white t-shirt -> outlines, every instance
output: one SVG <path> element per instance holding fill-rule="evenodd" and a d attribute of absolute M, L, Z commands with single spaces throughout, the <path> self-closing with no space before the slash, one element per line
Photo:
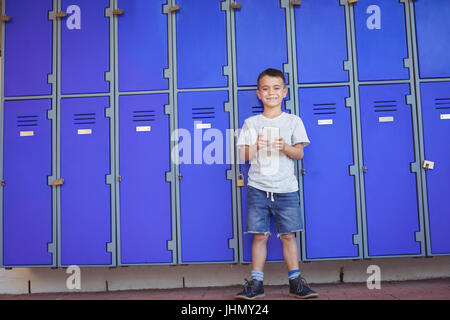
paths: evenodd
<path fill-rule="evenodd" d="M 263 164 L 260 156 L 263 151 L 266 155 L 268 150 L 259 150 L 254 159 L 250 161 L 251 165 L 248 175 L 248 185 L 267 192 L 281 193 L 285 193 L 298 191 L 298 182 L 294 171 L 295 161 L 288 157 L 282 152 L 277 153 L 275 165 L 276 170 L 269 174 L 263 172 Z M 300 143 L 306 146 L 310 143 L 305 130 L 302 120 L 297 116 L 283 112 L 280 116 L 272 119 L 266 118 L 261 114 L 247 118 L 245 121 L 237 142 L 237 146 L 250 145 L 256 144 L 258 135 L 264 127 L 274 127 L 279 128 L 279 133 L 286 143 L 292 145 Z M 272 155 L 272 161 L 274 160 Z"/>

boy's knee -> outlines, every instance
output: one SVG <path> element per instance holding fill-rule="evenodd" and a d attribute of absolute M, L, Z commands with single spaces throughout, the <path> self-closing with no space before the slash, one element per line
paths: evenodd
<path fill-rule="evenodd" d="M 256 242 L 267 242 L 268 238 L 269 238 L 269 234 L 254 234 L 253 241 Z"/>
<path fill-rule="evenodd" d="M 288 234 L 284 234 L 280 235 L 281 240 L 284 242 L 295 241 L 295 233 L 290 233 Z"/>

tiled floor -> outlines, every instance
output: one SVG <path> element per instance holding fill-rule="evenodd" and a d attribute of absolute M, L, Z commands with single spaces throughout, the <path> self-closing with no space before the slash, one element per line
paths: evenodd
<path fill-rule="evenodd" d="M 366 283 L 355 283 L 321 284 L 311 285 L 311 288 L 319 293 L 319 300 L 370 300 L 374 299 L 391 300 L 450 300 L 450 278 L 445 279 L 440 279 L 394 282 L 381 282 L 381 289 L 368 289 Z M 24 300 L 29 299 L 44 300 L 230 300 L 234 299 L 234 295 L 241 290 L 240 286 L 226 287 L 189 288 L 179 289 L 158 289 L 123 291 L 84 293 L 49 293 L 22 295 L 0 295 L 0 300 Z M 296 300 L 288 295 L 288 286 L 265 286 L 265 300 Z"/>

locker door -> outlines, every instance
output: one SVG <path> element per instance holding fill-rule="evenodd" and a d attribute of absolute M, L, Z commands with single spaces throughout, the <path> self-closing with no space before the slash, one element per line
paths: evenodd
<path fill-rule="evenodd" d="M 247 214 L 247 194 L 248 172 L 250 168 L 250 164 L 248 162 L 240 165 L 240 171 L 244 176 L 246 186 L 240 188 L 241 199 L 242 225 L 242 231 L 241 229 L 242 236 L 243 262 L 252 262 L 252 248 L 253 234 L 245 234 Z M 245 119 L 263 112 L 264 108 L 261 102 L 258 98 L 256 92 L 252 90 L 253 91 L 242 91 L 238 92 L 239 118 L 239 128 L 242 129 Z M 280 239 L 277 238 L 277 234 L 275 226 L 272 220 L 270 227 L 271 236 L 269 238 L 267 244 L 267 261 L 283 261 L 282 245 Z M 289 100 L 288 95 L 285 100 Z M 286 111 L 284 107 L 282 111 Z"/>
<path fill-rule="evenodd" d="M 105 10 L 109 5 L 109 0 L 91 1 L 93 0 L 61 0 L 62 10 L 66 12 L 67 16 L 61 20 L 61 94 L 68 94 L 91 93 L 100 93 L 109 92 L 109 83 L 105 81 L 106 72 L 110 71 L 109 52 L 109 18 L 105 16 Z"/>
<path fill-rule="evenodd" d="M 268 68 L 276 68 L 283 71 L 283 64 L 288 63 L 286 37 L 286 22 L 285 9 L 280 7 L 280 1 L 268 0 L 243 0 L 241 9 L 235 10 L 236 50 L 237 78 L 238 86 L 253 86 L 257 84 L 257 78 L 260 73 Z"/>
<path fill-rule="evenodd" d="M 123 96 L 119 98 L 119 129 L 120 171 L 121 180 L 120 187 L 120 236 L 121 264 L 144 263 L 172 263 L 172 253 L 167 248 L 167 242 L 172 240 L 170 183 L 165 181 L 165 173 L 170 171 L 170 152 L 169 119 L 164 113 L 164 107 L 168 102 L 168 94 L 157 94 L 153 95 Z"/>
<path fill-rule="evenodd" d="M 226 20 L 226 13 L 221 10 L 221 1 L 188 0 L 178 0 L 177 2 L 180 6 L 180 10 L 176 13 L 177 45 L 177 70 L 178 88 L 202 88 L 227 87 L 227 77 L 223 75 L 223 67 L 227 65 L 227 43 Z"/>
<path fill-rule="evenodd" d="M 450 77 L 450 59 L 447 57 L 450 50 L 450 23 L 449 19 L 450 13 L 450 2 L 446 0 L 436 0 L 432 1 L 417 1 L 413 2 L 415 13 L 415 19 L 418 53 L 420 78 L 446 77 Z"/>
<path fill-rule="evenodd" d="M 347 53 L 346 25 L 345 20 L 345 7 L 339 5 L 339 1 L 328 1 L 306 0 L 299 6 L 294 6 L 296 33 L 297 62 L 298 78 L 299 83 L 345 82 L 348 81 L 348 74 L 343 67 L 343 62 L 348 60 Z"/>
<path fill-rule="evenodd" d="M 118 71 L 119 91 L 143 91 L 168 89 L 168 80 L 164 78 L 164 69 L 168 69 L 168 55 L 167 32 L 168 23 L 166 14 L 163 14 L 163 5 L 168 1 L 164 0 L 136 0 L 132 1 L 126 0 L 119 0 L 118 3 L 119 8 L 124 10 L 124 14 L 118 18 Z"/>
<path fill-rule="evenodd" d="M 411 107 L 405 104 L 405 96 L 409 94 L 409 86 L 406 84 L 388 85 L 360 86 L 363 165 L 368 169 L 364 176 L 365 189 L 366 231 L 368 247 L 368 256 L 420 254 L 420 243 L 415 241 L 415 232 L 419 232 L 419 215 L 417 201 L 415 174 L 411 172 L 410 164 L 415 161 L 414 156 L 413 136 Z"/>
<path fill-rule="evenodd" d="M 449 199 L 450 189 L 449 185 L 450 177 L 450 149 L 446 146 L 450 132 L 450 83 L 446 82 L 438 83 L 422 83 L 421 88 L 425 159 L 431 161 L 435 162 L 434 169 L 426 171 L 429 229 L 428 233 L 430 241 L 431 254 L 450 254 L 450 238 L 448 233 L 450 229 L 450 203 Z"/>
<path fill-rule="evenodd" d="M 229 114 L 224 111 L 224 104 L 229 99 L 227 91 L 215 91 L 211 92 L 192 92 L 178 93 L 178 117 L 179 129 L 185 130 L 180 152 L 187 163 L 180 163 L 179 169 L 180 177 L 180 208 L 181 256 L 181 262 L 220 262 L 233 261 L 235 253 L 229 247 L 229 240 L 233 238 L 232 182 L 227 179 L 226 171 L 231 169 L 229 153 L 229 144 L 226 138 L 226 131 L 229 127 Z M 190 151 L 187 146 L 192 141 Z M 189 132 L 189 137 L 185 132 Z"/>
<path fill-rule="evenodd" d="M 52 243 L 52 190 L 46 181 L 52 173 L 51 144 L 51 121 L 47 119 L 47 112 L 51 107 L 51 100 L 29 100 L 25 101 L 5 101 L 4 116 L 4 151 L 3 156 L 5 185 L 3 189 L 3 261 L 5 266 L 34 265 L 52 265 L 52 254 L 48 252 L 48 244 Z"/>
<path fill-rule="evenodd" d="M 303 160 L 303 169 L 307 171 L 303 176 L 305 211 L 305 246 L 307 259 L 358 257 L 358 246 L 353 243 L 353 235 L 358 235 L 355 187 L 354 177 L 350 176 L 349 168 L 353 163 L 352 131 L 351 120 L 351 110 L 345 106 L 345 100 L 349 94 L 349 89 L 345 87 L 333 87 L 329 88 L 304 88 L 299 90 L 300 102 L 300 114 L 312 144 L 305 149 L 305 156 Z"/>
<path fill-rule="evenodd" d="M 386 80 L 390 80 L 409 79 L 409 70 L 404 67 L 404 59 L 408 58 L 405 21 L 405 5 L 399 1 L 381 0 L 375 2 L 370 0 L 360 0 L 354 4 L 356 43 L 359 81 Z"/>
<path fill-rule="evenodd" d="M 52 11 L 52 0 L 35 1 L 33 0 L 7 0 L 2 2 L 4 3 L 6 15 L 11 17 L 10 21 L 4 24 L 5 31 L 4 66 L 4 93 L 5 97 L 16 96 L 47 95 L 51 94 L 51 86 L 47 81 L 47 76 L 52 73 L 52 21 L 48 19 L 49 11 Z"/>
<path fill-rule="evenodd" d="M 112 263 L 110 254 L 107 250 L 107 246 L 111 241 L 111 224 L 110 185 L 106 185 L 106 175 L 111 174 L 110 163 L 110 134 L 109 119 L 105 117 L 105 108 L 109 108 L 109 98 L 103 97 L 96 97 L 92 98 L 69 98 L 61 100 L 61 176 L 64 180 L 61 190 L 60 247 L 61 253 L 61 265 L 108 265 Z"/>

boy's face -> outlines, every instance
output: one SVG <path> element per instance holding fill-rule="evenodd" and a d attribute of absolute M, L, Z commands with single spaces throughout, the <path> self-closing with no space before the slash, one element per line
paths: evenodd
<path fill-rule="evenodd" d="M 278 77 L 272 77 L 266 75 L 260 79 L 258 86 L 257 93 L 259 99 L 263 102 L 264 106 L 270 108 L 281 107 L 282 101 L 286 97 L 288 90 L 285 85 L 282 79 Z"/>

